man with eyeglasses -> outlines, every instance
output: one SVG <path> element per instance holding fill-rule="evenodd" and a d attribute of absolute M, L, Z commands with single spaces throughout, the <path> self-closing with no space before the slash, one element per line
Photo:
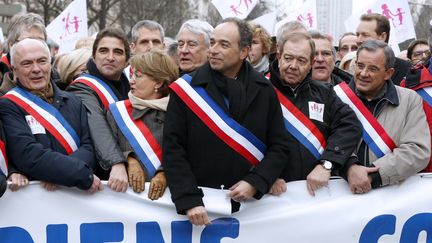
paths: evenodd
<path fill-rule="evenodd" d="M 393 51 L 386 43 L 376 40 L 368 40 L 362 44 L 357 52 L 355 79 L 349 84 L 340 84 L 334 88 L 339 97 L 354 110 L 361 121 L 363 126 L 363 137 L 357 146 L 353 157 L 349 161 L 342 170 L 342 174 L 346 177 L 352 192 L 357 194 L 366 193 L 372 189 L 388 185 L 397 184 L 426 167 L 430 156 L 430 136 L 425 114 L 423 110 L 421 97 L 411 90 L 398 87 L 392 83 L 390 79 L 394 72 L 395 57 Z"/>
<path fill-rule="evenodd" d="M 326 85 L 320 81 L 313 80 L 311 71 L 315 56 L 315 43 L 308 34 L 296 32 L 289 35 L 283 35 L 278 46 L 279 50 L 277 55 L 279 66 L 277 70 L 272 69 L 270 79 L 276 90 L 284 116 L 285 127 L 290 139 L 287 143 L 290 147 L 290 158 L 278 180 L 273 185 L 270 192 L 275 195 L 279 195 L 286 190 L 286 182 L 297 180 L 307 180 L 307 189 L 312 196 L 321 188 L 327 185 L 332 172 L 342 167 L 350 157 L 361 135 L 360 125 L 353 111 L 336 96 L 330 85 Z"/>
<path fill-rule="evenodd" d="M 177 35 L 178 47 L 178 53 L 180 73 L 181 75 L 187 73 L 193 72 L 199 67 L 206 63 L 208 59 L 208 52 L 210 45 L 210 39 L 214 29 L 209 23 L 196 19 L 190 19 L 183 23 Z"/>
<path fill-rule="evenodd" d="M 431 58 L 431 49 L 429 44 L 427 40 L 423 39 L 419 39 L 411 42 L 407 49 L 407 56 L 413 65 L 420 65 L 424 64 L 427 60 Z"/>
<path fill-rule="evenodd" d="M 315 44 L 315 57 L 314 61 L 312 65 L 312 80 L 320 81 L 334 85 L 343 82 L 348 82 L 353 78 L 350 74 L 342 70 L 335 66 L 336 56 L 336 51 L 332 44 L 330 37 L 324 35 L 317 31 L 309 31 L 308 33 L 310 34 Z"/>
<path fill-rule="evenodd" d="M 427 40 L 423 39 L 419 39 L 412 42 L 410 44 L 407 51 L 407 54 L 412 61 L 414 66 L 407 74 L 405 79 L 401 83 L 401 87 L 405 87 L 413 90 L 417 92 L 423 99 L 423 108 L 426 114 L 429 127 L 430 134 L 432 134 L 432 99 L 429 93 L 432 88 L 432 74 L 431 57 L 430 46 Z M 427 166 L 422 172 L 432 172 L 432 155 Z"/>

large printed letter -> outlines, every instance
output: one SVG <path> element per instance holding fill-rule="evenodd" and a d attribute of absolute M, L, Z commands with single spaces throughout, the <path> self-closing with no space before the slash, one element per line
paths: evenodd
<path fill-rule="evenodd" d="M 81 224 L 80 229 L 80 237 L 81 243 L 96 243 L 115 242 L 119 242 L 123 241 L 124 235 L 124 228 L 123 224 L 119 222 L 113 223 L 87 223 Z"/>
<path fill-rule="evenodd" d="M 24 229 L 19 227 L 6 227 L 4 228 L 0 228 L 0 238 L 2 243 L 14 243 L 18 242 L 23 243 L 34 243 L 33 239 L 32 238 L 28 232 Z"/>
<path fill-rule="evenodd" d="M 158 223 L 156 222 L 140 222 L 142 223 L 137 223 L 136 228 L 137 239 L 137 243 L 164 243 L 164 241 L 160 227 Z"/>
<path fill-rule="evenodd" d="M 396 217 L 393 215 L 381 215 L 374 218 L 366 225 L 361 234 L 359 241 L 359 243 L 377 243 L 379 239 L 382 235 L 388 234 L 391 235 L 395 233 L 396 221 Z"/>
<path fill-rule="evenodd" d="M 432 240 L 432 214 L 430 213 L 421 213 L 413 216 L 406 221 L 402 230 L 401 236 L 400 243 L 405 243 L 418 242 L 418 237 L 420 232 L 422 231 L 426 231 L 427 237 L 426 243 L 427 242 L 431 242 Z"/>
<path fill-rule="evenodd" d="M 238 220 L 234 218 L 220 218 L 213 220 L 211 224 L 206 226 L 202 232 L 200 242 L 203 243 L 213 243 L 220 242 L 221 238 L 228 237 L 234 239 L 238 237 L 240 224 Z"/>
<path fill-rule="evenodd" d="M 46 230 L 47 239 L 47 243 L 68 243 L 68 238 L 67 231 L 68 233 L 68 228 L 67 224 L 59 224 L 57 225 L 47 225 Z"/>

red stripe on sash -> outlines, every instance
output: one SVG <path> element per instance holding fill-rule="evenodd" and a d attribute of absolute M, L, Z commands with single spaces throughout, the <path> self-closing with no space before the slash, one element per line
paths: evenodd
<path fill-rule="evenodd" d="M 104 94 L 100 91 L 98 87 L 96 86 L 91 82 L 87 80 L 83 79 L 78 79 L 74 81 L 70 84 L 78 83 L 82 83 L 92 88 L 97 94 L 99 98 L 102 102 L 105 109 L 108 110 L 109 110 L 109 102 L 106 98 Z"/>
<path fill-rule="evenodd" d="M 240 145 L 233 139 L 219 128 L 207 114 L 197 105 L 195 103 L 185 91 L 175 82 L 170 85 L 170 87 L 197 116 L 223 141 L 229 146 L 237 152 L 248 160 L 252 165 L 256 166 L 259 162 L 250 152 Z"/>

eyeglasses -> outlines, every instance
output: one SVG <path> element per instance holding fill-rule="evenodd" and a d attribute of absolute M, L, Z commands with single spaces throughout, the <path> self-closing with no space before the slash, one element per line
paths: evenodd
<path fill-rule="evenodd" d="M 420 57 L 424 55 L 426 56 L 430 56 L 431 55 L 431 51 L 429 50 L 425 50 L 423 51 L 419 51 L 413 52 L 412 56 L 415 57 Z"/>

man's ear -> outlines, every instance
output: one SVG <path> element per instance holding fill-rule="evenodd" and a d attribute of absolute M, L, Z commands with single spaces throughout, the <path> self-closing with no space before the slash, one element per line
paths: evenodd
<path fill-rule="evenodd" d="M 243 60 L 247 58 L 249 54 L 251 47 L 249 46 L 245 46 L 247 47 L 243 47 L 240 52 L 240 59 Z"/>
<path fill-rule="evenodd" d="M 391 78 L 395 70 L 394 68 L 390 68 L 386 70 L 385 76 L 385 80 L 387 80 Z"/>
<path fill-rule="evenodd" d="M 384 42 L 386 41 L 388 34 L 387 32 L 382 32 L 378 37 L 378 39 Z"/>

